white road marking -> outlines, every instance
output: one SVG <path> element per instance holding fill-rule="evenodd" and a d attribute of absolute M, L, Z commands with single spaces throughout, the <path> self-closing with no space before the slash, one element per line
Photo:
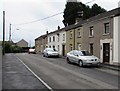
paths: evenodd
<path fill-rule="evenodd" d="M 37 76 L 37 79 L 43 83 L 49 90 L 53 91 L 53 89 L 44 81 L 31 70 L 21 59 L 16 56 L 19 61 L 31 72 L 32 72 L 32 73 L 36 78 Z"/>

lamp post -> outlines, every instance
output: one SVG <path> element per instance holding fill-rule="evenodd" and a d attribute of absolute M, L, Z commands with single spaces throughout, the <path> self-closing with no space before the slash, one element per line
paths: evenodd
<path fill-rule="evenodd" d="M 2 52 L 4 56 L 5 53 L 5 11 L 3 11 L 3 42 L 2 43 L 3 49 Z"/>
<path fill-rule="evenodd" d="M 10 25 L 9 36 L 9 42 L 11 42 L 11 23 Z"/>

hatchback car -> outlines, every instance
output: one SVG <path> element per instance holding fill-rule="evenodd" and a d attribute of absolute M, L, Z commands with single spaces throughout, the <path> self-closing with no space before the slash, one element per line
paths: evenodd
<path fill-rule="evenodd" d="M 86 66 L 84 65 L 89 66 L 91 65 L 98 66 L 100 65 L 100 61 L 99 58 L 95 57 L 97 56 L 90 55 L 90 54 L 88 51 L 84 50 L 82 51 L 75 50 L 71 51 L 68 53 L 67 54 L 67 62 L 70 63 L 72 62 L 75 63 L 79 64 L 79 66 Z"/>
<path fill-rule="evenodd" d="M 36 54 L 36 53 L 35 49 L 29 49 L 28 53 L 30 54 L 33 53 L 31 54 Z"/>
<path fill-rule="evenodd" d="M 43 56 L 46 57 L 51 57 L 52 56 L 59 57 L 59 54 L 55 49 L 51 48 L 46 48 L 43 52 Z"/>

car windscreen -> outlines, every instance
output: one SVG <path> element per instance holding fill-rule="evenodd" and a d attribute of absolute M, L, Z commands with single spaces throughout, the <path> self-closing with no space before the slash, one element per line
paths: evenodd
<path fill-rule="evenodd" d="M 54 49 L 48 49 L 47 51 L 53 52 L 57 51 Z"/>
<path fill-rule="evenodd" d="M 87 51 L 81 51 L 82 55 L 80 56 L 91 56 L 91 54 Z"/>

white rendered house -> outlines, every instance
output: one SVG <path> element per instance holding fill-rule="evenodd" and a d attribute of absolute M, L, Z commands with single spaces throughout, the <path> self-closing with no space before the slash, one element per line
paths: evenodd
<path fill-rule="evenodd" d="M 47 35 L 48 39 L 48 47 L 51 48 L 55 48 L 59 53 L 61 55 L 65 56 L 66 44 L 65 45 L 66 41 L 66 33 L 64 29 L 63 27 L 63 29 L 59 29 L 53 32 L 51 32 Z"/>

